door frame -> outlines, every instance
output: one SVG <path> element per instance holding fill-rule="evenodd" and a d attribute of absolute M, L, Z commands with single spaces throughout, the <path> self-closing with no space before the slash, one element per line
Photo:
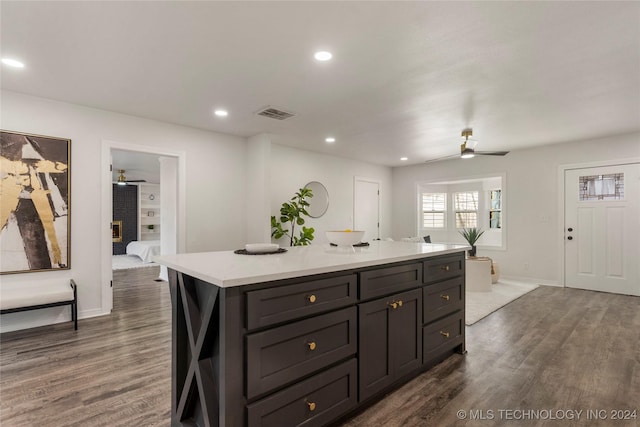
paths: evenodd
<path fill-rule="evenodd" d="M 178 206 L 176 207 L 177 223 L 176 233 L 177 253 L 185 253 L 186 245 L 186 152 L 179 150 L 172 150 L 151 146 L 107 140 L 101 140 L 101 205 L 100 228 L 102 237 L 100 241 L 101 252 L 101 311 L 106 314 L 111 312 L 113 307 L 112 268 L 112 239 L 110 225 L 112 218 L 112 189 L 111 154 L 112 150 L 132 151 L 161 156 L 176 157 L 178 161 L 178 173 L 177 194 Z"/>
<path fill-rule="evenodd" d="M 380 239 L 382 234 L 382 230 L 381 209 L 382 202 L 381 181 L 377 179 L 373 178 L 369 178 L 360 176 L 354 176 L 353 187 L 353 210 L 352 225 L 352 229 L 355 229 L 356 206 L 357 200 L 356 194 L 357 182 L 363 182 L 374 183 L 378 185 L 378 204 L 377 208 L 378 226 L 378 234 L 377 238 Z"/>
<path fill-rule="evenodd" d="M 640 157 L 634 157 L 630 158 L 605 160 L 571 164 L 562 164 L 558 166 L 557 182 L 558 182 L 558 222 L 557 238 L 556 242 L 557 246 L 557 251 L 561 254 L 560 258 L 558 276 L 560 279 L 560 286 L 567 288 L 566 281 L 566 264 L 565 239 L 564 234 L 566 226 L 565 223 L 565 172 L 569 170 L 622 165 L 633 164 L 640 162 Z"/>

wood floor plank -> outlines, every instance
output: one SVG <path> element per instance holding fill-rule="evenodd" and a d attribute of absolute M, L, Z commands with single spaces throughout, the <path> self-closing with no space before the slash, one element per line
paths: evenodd
<path fill-rule="evenodd" d="M 114 310 L 111 316 L 80 320 L 77 332 L 68 323 L 3 334 L 0 343 L 0 423 L 1 427 L 45 426 L 169 426 L 170 408 L 171 307 L 167 283 L 153 281 L 158 277 L 158 267 L 114 271 Z"/>
<path fill-rule="evenodd" d="M 608 416 L 613 409 L 635 410 L 640 418 L 640 298 L 572 289 L 540 287 L 466 329 L 468 354 L 451 357 L 351 418 L 335 424 L 342 427 L 511 426 L 592 426 L 639 427 L 639 420 L 587 419 L 584 411 L 580 420 L 511 420 L 499 410 L 604 410 Z M 157 268 L 114 271 L 114 310 L 111 316 L 80 320 L 77 332 L 68 323 L 3 334 L 0 338 L 0 423 L 1 427 L 48 426 L 168 426 L 170 417 L 171 306 L 167 283 L 155 282 Z M 468 418 L 461 420 L 456 413 L 463 410 Z M 494 419 L 485 419 L 491 410 Z"/>

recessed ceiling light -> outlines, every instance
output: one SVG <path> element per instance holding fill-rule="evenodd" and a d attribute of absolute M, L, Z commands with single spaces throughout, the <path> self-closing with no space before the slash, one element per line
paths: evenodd
<path fill-rule="evenodd" d="M 224 117 L 228 116 L 228 112 L 226 110 L 220 109 L 218 109 L 214 111 L 214 114 L 219 117 Z"/>
<path fill-rule="evenodd" d="M 406 161 L 409 159 L 406 157 L 401 157 L 400 160 L 402 161 Z"/>
<path fill-rule="evenodd" d="M 319 61 L 327 61 L 331 59 L 332 58 L 332 54 L 330 52 L 326 51 L 319 51 L 314 54 L 315 59 Z"/>
<path fill-rule="evenodd" d="M 24 64 L 21 62 L 17 60 L 10 58 L 2 58 L 2 63 L 9 66 L 17 68 L 24 68 Z"/>
<path fill-rule="evenodd" d="M 325 137 L 325 142 L 329 143 L 333 143 L 337 140 L 333 137 L 327 137 L 326 139 Z"/>

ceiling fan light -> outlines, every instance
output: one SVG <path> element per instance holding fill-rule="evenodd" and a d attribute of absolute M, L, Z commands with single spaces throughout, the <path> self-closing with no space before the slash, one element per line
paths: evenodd
<path fill-rule="evenodd" d="M 474 152 L 472 149 L 466 148 L 461 153 L 461 158 L 465 159 L 472 158 L 475 156 Z"/>
<path fill-rule="evenodd" d="M 119 170 L 119 175 L 117 179 L 117 184 L 120 185 L 127 185 L 126 178 L 124 175 L 124 170 Z"/>

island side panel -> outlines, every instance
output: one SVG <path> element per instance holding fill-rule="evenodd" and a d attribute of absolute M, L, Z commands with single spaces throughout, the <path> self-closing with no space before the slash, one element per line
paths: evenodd
<path fill-rule="evenodd" d="M 244 387 L 245 369 L 243 316 L 245 312 L 245 298 L 239 287 L 221 289 L 220 312 L 219 320 L 220 330 L 218 347 L 219 351 L 219 363 L 215 364 L 218 369 L 219 387 L 218 391 L 220 412 L 219 414 L 220 426 L 231 427 L 241 427 L 246 425 Z"/>
<path fill-rule="evenodd" d="M 224 289 L 182 273 L 169 269 L 170 290 L 172 301 L 172 389 L 171 426 L 196 425 L 206 427 L 228 426 L 226 427 L 245 426 L 243 387 L 243 359 L 242 342 L 243 331 L 242 322 L 243 304 L 239 288 Z"/>
<path fill-rule="evenodd" d="M 181 422 L 177 419 L 176 415 L 178 406 L 188 369 L 188 360 L 190 359 L 188 353 L 188 342 L 184 312 L 182 305 L 182 296 L 178 284 L 178 272 L 169 268 L 168 272 L 170 293 L 172 305 L 172 353 L 171 370 L 172 374 L 171 387 L 171 426 L 180 426 Z"/>

